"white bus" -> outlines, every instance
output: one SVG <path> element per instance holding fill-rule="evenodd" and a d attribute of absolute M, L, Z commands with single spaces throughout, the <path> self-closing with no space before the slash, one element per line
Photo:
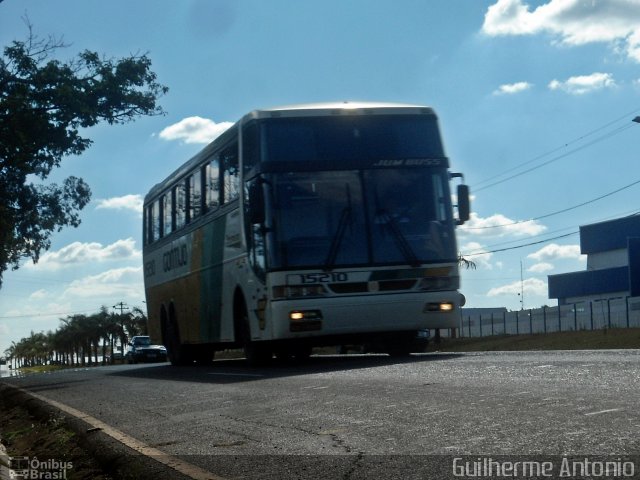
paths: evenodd
<path fill-rule="evenodd" d="M 392 354 L 407 354 L 417 347 L 417 333 L 429 329 L 456 328 L 464 298 L 460 293 L 455 227 L 469 218 L 469 198 L 467 185 L 458 185 L 456 219 L 449 185 L 451 179 L 462 175 L 449 173 L 435 111 L 425 106 L 375 103 L 340 103 L 296 106 L 252 111 L 150 191 L 144 202 L 144 274 L 150 336 L 163 342 L 173 365 L 212 361 L 215 351 L 242 347 L 249 362 L 259 364 L 275 356 L 307 356 L 315 345 L 363 345 Z"/>

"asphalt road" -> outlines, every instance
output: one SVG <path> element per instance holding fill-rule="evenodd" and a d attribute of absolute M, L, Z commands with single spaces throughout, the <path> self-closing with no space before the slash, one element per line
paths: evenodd
<path fill-rule="evenodd" d="M 457 457 L 474 460 L 486 457 L 507 459 L 534 458 L 556 462 L 564 455 L 591 457 L 609 455 L 619 459 L 640 455 L 640 350 L 607 351 L 511 352 L 418 355 L 399 361 L 383 355 L 316 357 L 301 365 L 275 364 L 269 368 L 251 369 L 242 360 L 218 361 L 211 367 L 172 367 L 167 364 L 127 365 L 65 371 L 2 380 L 84 412 L 141 441 L 226 478 L 372 478 L 372 472 L 380 478 L 452 478 L 452 460 Z M 640 461 L 635 457 L 635 474 L 640 473 Z"/>

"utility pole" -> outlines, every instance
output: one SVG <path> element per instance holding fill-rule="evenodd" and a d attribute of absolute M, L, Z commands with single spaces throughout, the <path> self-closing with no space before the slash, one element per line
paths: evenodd
<path fill-rule="evenodd" d="M 124 333 L 124 323 L 123 314 L 124 310 L 129 310 L 129 307 L 121 301 L 121 302 L 117 304 L 112 306 L 112 308 L 116 310 L 120 310 L 120 319 L 119 317 L 120 328 L 123 335 Z M 123 341 L 124 343 L 123 337 L 120 337 L 120 351 L 123 351 L 124 347 Z"/>
<path fill-rule="evenodd" d="M 521 259 L 520 262 L 520 278 L 521 294 L 520 298 L 521 304 L 521 310 L 524 310 L 524 292 L 523 273 L 523 264 Z"/>
<path fill-rule="evenodd" d="M 121 301 L 121 302 L 111 307 L 117 310 L 120 310 L 120 315 L 122 315 L 124 310 L 128 310 L 129 308 L 128 306 Z"/>

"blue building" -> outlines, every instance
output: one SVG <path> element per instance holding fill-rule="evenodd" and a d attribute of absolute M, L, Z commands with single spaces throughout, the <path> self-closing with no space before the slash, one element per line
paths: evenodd
<path fill-rule="evenodd" d="M 631 296 L 640 296 L 640 215 L 632 216 L 580 227 L 580 239 L 581 253 L 587 255 L 587 271 L 582 271 L 548 276 L 549 298 L 558 299 L 558 304 L 562 305 L 583 302 L 606 300 Z"/>

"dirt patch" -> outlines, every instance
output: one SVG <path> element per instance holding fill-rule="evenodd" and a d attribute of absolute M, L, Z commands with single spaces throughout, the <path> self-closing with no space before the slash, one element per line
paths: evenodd
<path fill-rule="evenodd" d="M 25 409 L 19 406 L 11 406 L 0 400 L 0 441 L 6 450 L 6 456 L 0 453 L 1 462 L 6 469 L 10 467 L 18 473 L 18 469 L 22 470 L 37 471 L 42 478 L 64 478 L 82 480 L 104 480 L 111 479 L 84 450 L 80 446 L 75 433 L 66 428 L 62 419 L 52 416 L 46 421 L 41 421 L 35 418 Z"/>

